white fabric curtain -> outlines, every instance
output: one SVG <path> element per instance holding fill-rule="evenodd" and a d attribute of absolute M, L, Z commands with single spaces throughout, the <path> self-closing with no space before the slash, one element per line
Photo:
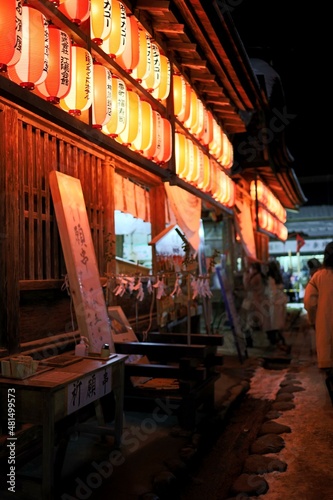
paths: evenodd
<path fill-rule="evenodd" d="M 200 244 L 200 238 L 199 234 L 201 215 L 201 210 L 202 204 L 200 198 L 177 186 L 172 186 L 166 182 L 165 187 L 166 192 L 169 203 L 170 212 L 173 212 L 174 221 L 172 219 L 172 213 L 170 213 L 170 222 L 176 223 L 180 227 L 188 241 L 196 253 L 198 252 Z"/>
<path fill-rule="evenodd" d="M 115 198 L 115 209 L 125 213 L 131 214 L 133 217 L 141 219 L 146 222 L 150 222 L 149 192 L 147 190 L 118 174 L 115 174 L 114 194 Z"/>

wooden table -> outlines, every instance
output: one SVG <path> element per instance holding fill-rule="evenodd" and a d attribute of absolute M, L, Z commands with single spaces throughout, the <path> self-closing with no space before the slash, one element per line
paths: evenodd
<path fill-rule="evenodd" d="M 109 432 L 114 435 L 116 445 L 120 444 L 123 426 L 124 376 L 124 363 L 127 356 L 115 354 L 107 360 L 88 358 L 82 358 L 77 362 L 61 368 L 54 368 L 37 374 L 24 380 L 20 380 L 0 377 L 0 408 L 1 418 L 7 421 L 8 417 L 9 399 L 15 404 L 15 414 L 12 414 L 16 423 L 31 423 L 42 427 L 42 451 L 43 455 L 42 474 L 42 500 L 52 500 L 54 493 L 54 457 L 55 423 L 76 412 L 90 403 L 99 401 L 101 397 L 113 391 L 115 399 L 115 414 L 113 430 Z M 9 433 L 8 442 L 14 439 Z"/>

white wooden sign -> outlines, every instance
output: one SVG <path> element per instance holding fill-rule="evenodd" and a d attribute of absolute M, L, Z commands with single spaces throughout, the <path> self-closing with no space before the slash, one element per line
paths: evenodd
<path fill-rule="evenodd" d="M 110 322 L 100 281 L 95 252 L 93 244 L 80 180 L 53 170 L 50 174 L 50 185 L 67 271 L 70 284 L 71 292 L 80 334 L 89 340 L 89 353 L 100 353 L 104 343 L 109 344 L 111 352 L 115 352 L 110 326 Z"/>

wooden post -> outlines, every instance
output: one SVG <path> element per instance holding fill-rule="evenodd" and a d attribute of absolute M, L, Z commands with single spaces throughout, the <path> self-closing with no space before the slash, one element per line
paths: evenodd
<path fill-rule="evenodd" d="M 0 346 L 6 347 L 11 355 L 20 351 L 19 324 L 19 263 L 20 259 L 19 250 L 22 246 L 19 240 L 19 222 L 20 218 L 18 201 L 20 197 L 19 180 L 18 149 L 18 116 L 16 111 L 7 106 L 0 106 L 0 213 L 1 228 L 0 235 Z"/>

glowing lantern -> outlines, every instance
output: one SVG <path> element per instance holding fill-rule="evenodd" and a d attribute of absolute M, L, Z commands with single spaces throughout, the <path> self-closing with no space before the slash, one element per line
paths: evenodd
<path fill-rule="evenodd" d="M 208 191 L 210 180 L 210 161 L 209 157 L 200 150 L 199 155 L 199 177 L 197 183 L 197 187 L 203 191 L 206 192 Z"/>
<path fill-rule="evenodd" d="M 70 90 L 71 78 L 71 42 L 69 36 L 65 32 L 50 24 L 49 29 L 49 57 L 48 72 L 45 80 L 40 84 L 36 88 L 37 93 L 51 103 L 58 104 L 60 99 L 66 96 Z"/>
<path fill-rule="evenodd" d="M 162 139 L 161 132 L 161 125 L 162 119 L 161 114 L 153 110 L 152 113 L 152 121 L 153 119 L 152 128 L 152 141 L 150 147 L 142 151 L 144 156 L 149 159 L 155 161 L 157 153 L 160 147 L 160 143 Z"/>
<path fill-rule="evenodd" d="M 133 15 L 126 15 L 126 37 L 125 48 L 121 55 L 117 56 L 115 60 L 127 73 L 132 73 L 133 69 L 138 65 L 139 61 L 140 54 L 139 37 L 139 27 L 138 23 L 136 19 Z"/>
<path fill-rule="evenodd" d="M 126 120 L 125 129 L 117 136 L 116 140 L 121 143 L 125 146 L 130 147 L 135 140 L 139 132 L 139 121 L 141 118 L 141 105 L 139 96 L 133 91 L 129 89 L 127 92 Z"/>
<path fill-rule="evenodd" d="M 166 56 L 161 54 L 160 57 L 161 76 L 159 85 L 152 93 L 153 97 L 160 101 L 166 100 L 169 95 L 170 91 L 171 68 L 170 61 Z"/>
<path fill-rule="evenodd" d="M 79 116 L 81 112 L 89 109 L 92 104 L 92 75 L 93 67 L 91 54 L 85 49 L 79 46 L 73 45 L 71 50 L 72 54 L 71 81 L 71 87 L 69 92 L 66 97 L 60 100 L 60 107 L 72 115 Z"/>
<path fill-rule="evenodd" d="M 170 160 L 172 153 L 172 130 L 171 123 L 166 119 L 162 117 L 161 122 L 161 136 L 160 147 L 157 147 L 156 155 L 155 160 L 158 164 L 162 165 L 166 163 Z"/>
<path fill-rule="evenodd" d="M 191 153 L 192 155 L 189 162 L 189 171 L 187 176 L 187 180 L 192 184 L 196 184 L 199 178 L 199 149 L 197 145 L 192 143 L 192 141 L 190 141 L 192 145 L 191 149 Z"/>
<path fill-rule="evenodd" d="M 208 146 L 208 145 L 213 139 L 213 117 L 212 113 L 208 110 L 204 109 L 203 128 L 200 134 L 198 134 L 198 138 L 203 145 Z"/>
<path fill-rule="evenodd" d="M 7 0 L 0 3 L 0 45 L 1 49 L 0 58 L 0 72 L 7 72 L 7 67 L 16 64 L 21 56 L 22 40 L 22 4 L 21 0 Z"/>
<path fill-rule="evenodd" d="M 119 56 L 123 53 L 125 49 L 126 39 L 126 10 L 123 4 L 117 0 L 112 0 L 112 13 L 111 30 L 109 35 L 103 42 L 101 46 L 102 50 L 113 59 Z"/>
<path fill-rule="evenodd" d="M 198 98 L 196 94 L 192 88 L 190 91 L 190 112 L 188 118 L 184 122 L 184 126 L 189 130 L 192 132 L 192 128 L 197 125 L 198 119 L 199 108 L 198 105 Z"/>
<path fill-rule="evenodd" d="M 157 89 L 160 84 L 161 80 L 161 63 L 160 52 L 159 48 L 155 43 L 151 43 L 152 57 L 152 62 L 148 76 L 142 80 L 142 85 L 148 92 L 152 92 Z"/>
<path fill-rule="evenodd" d="M 173 75 L 173 91 L 174 109 L 174 113 L 178 120 L 182 123 L 188 119 L 190 113 L 191 95 L 191 87 L 186 83 L 184 78 L 180 75 Z"/>
<path fill-rule="evenodd" d="M 48 65 L 49 41 L 49 36 L 48 25 L 45 17 L 40 12 L 33 8 L 28 6 L 22 6 L 22 50 L 20 59 L 15 65 L 8 68 L 8 74 L 9 78 L 23 87 L 32 90 L 38 85 L 44 81 L 47 75 Z"/>
<path fill-rule="evenodd" d="M 127 90 L 124 81 L 116 75 L 112 75 L 112 109 L 111 118 L 106 125 L 103 126 L 102 131 L 105 134 L 115 139 L 125 128 L 126 124 L 127 94 Z"/>
<path fill-rule="evenodd" d="M 152 62 L 151 45 L 151 40 L 149 34 L 142 29 L 139 29 L 139 39 L 140 53 L 139 62 L 137 66 L 133 70 L 131 76 L 141 84 L 143 79 L 147 78 L 151 69 Z"/>
<path fill-rule="evenodd" d="M 183 177 L 185 175 L 183 175 L 186 170 L 187 164 L 187 140 L 185 136 L 183 134 L 176 132 L 175 135 L 175 161 L 176 173 L 179 177 Z"/>
<path fill-rule="evenodd" d="M 222 152 L 222 130 L 217 122 L 213 117 L 213 137 L 212 141 L 208 144 L 209 152 L 217 159 L 219 158 Z"/>
<path fill-rule="evenodd" d="M 102 129 L 103 126 L 106 125 L 111 118 L 112 110 L 112 75 L 111 71 L 99 63 L 93 63 L 93 88 L 92 111 L 92 124 L 93 128 Z"/>
<path fill-rule="evenodd" d="M 91 0 L 90 15 L 90 36 L 92 41 L 98 45 L 102 45 L 103 41 L 110 36 L 111 30 L 112 9 L 112 5 L 110 0 L 107 1 L 103 0 Z"/>
<path fill-rule="evenodd" d="M 137 136 L 133 141 L 131 145 L 131 148 L 140 153 L 142 153 L 150 148 L 152 143 L 153 129 L 153 111 L 151 106 L 148 102 L 141 100 L 140 104 L 141 110 L 141 119 L 139 119 L 139 130 Z"/>
<path fill-rule="evenodd" d="M 232 145 L 228 138 L 224 132 L 222 132 L 222 153 L 219 159 L 219 161 L 223 167 L 227 169 L 232 167 L 233 162 L 233 150 Z"/>
<path fill-rule="evenodd" d="M 204 129 L 205 108 L 201 100 L 197 98 L 197 118 L 195 122 L 191 127 L 191 133 L 197 137 L 198 139 L 202 133 Z"/>
<path fill-rule="evenodd" d="M 87 20 L 90 14 L 90 0 L 60 0 L 58 10 L 64 14 L 72 22 L 78 25 L 82 23 Z"/>

